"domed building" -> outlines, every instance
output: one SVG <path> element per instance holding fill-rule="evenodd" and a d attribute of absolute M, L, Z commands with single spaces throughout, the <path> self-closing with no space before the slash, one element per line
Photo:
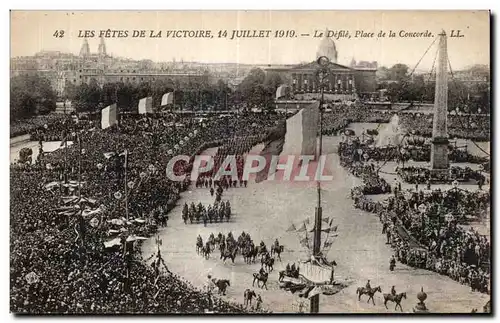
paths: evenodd
<path fill-rule="evenodd" d="M 328 82 L 324 85 L 324 101 L 330 102 L 352 101 L 365 94 L 376 92 L 376 62 L 372 65 L 358 65 L 351 62 L 351 66 L 342 65 L 338 63 L 338 51 L 335 42 L 329 37 L 327 37 L 328 31 L 327 29 L 324 35 L 320 42 L 316 52 L 316 57 L 311 63 L 296 65 L 268 66 L 264 68 L 266 72 L 275 73 L 279 73 L 291 88 L 291 95 L 289 99 L 297 101 L 316 100 L 320 98 L 320 87 L 316 75 L 319 66 L 316 61 L 318 57 L 325 56 L 330 60 L 329 66 L 330 74 L 328 78 Z M 277 105 L 282 105 L 278 101 Z"/>
<path fill-rule="evenodd" d="M 330 62 L 335 63 L 337 63 L 337 56 L 338 58 L 336 46 L 333 40 L 329 37 L 327 37 L 328 33 L 328 30 L 326 30 L 324 36 L 321 41 L 317 50 L 316 57 L 326 56 L 325 57 L 329 58 Z"/>

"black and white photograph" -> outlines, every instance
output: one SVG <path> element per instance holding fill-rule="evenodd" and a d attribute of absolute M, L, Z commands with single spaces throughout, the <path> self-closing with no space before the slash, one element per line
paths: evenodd
<path fill-rule="evenodd" d="M 128 11 L 10 10 L 10 140 L 9 309 L 13 315 L 114 315 L 119 314 L 208 315 L 346 314 L 395 315 L 448 314 L 491 315 L 492 275 L 491 184 L 491 13 L 487 10 L 398 11 L 268 10 L 132 10 Z"/>

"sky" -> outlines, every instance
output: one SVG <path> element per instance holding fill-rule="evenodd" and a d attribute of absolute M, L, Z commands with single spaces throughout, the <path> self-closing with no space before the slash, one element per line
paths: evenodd
<path fill-rule="evenodd" d="M 452 30 L 460 30 L 463 37 L 448 37 L 448 54 L 453 70 L 476 64 L 490 64 L 490 27 L 489 12 L 484 11 L 265 11 L 46 11 L 11 11 L 11 57 L 32 55 L 42 50 L 55 50 L 78 54 L 83 41 L 79 36 L 80 31 L 95 30 L 95 36 L 88 39 L 91 51 L 96 53 L 99 42 L 98 34 L 100 30 L 128 30 L 127 38 L 105 38 L 108 54 L 134 59 L 150 59 L 157 62 L 177 60 L 217 63 L 239 63 L 263 65 L 270 64 L 292 64 L 314 61 L 320 38 L 312 37 L 315 31 L 324 32 L 326 28 L 333 31 L 348 30 L 352 38 L 334 39 L 338 53 L 338 64 L 349 65 L 352 59 L 378 62 L 380 67 L 401 63 L 414 67 L 435 39 L 431 37 L 409 38 L 399 36 L 400 31 L 411 32 L 431 32 L 434 36 L 443 30 L 450 36 Z M 214 38 L 165 38 L 166 30 L 210 30 Z M 271 37 L 230 39 L 233 30 L 271 30 Z M 437 50 L 437 41 L 418 64 L 418 69 L 430 70 Z M 148 37 L 151 30 L 163 32 L 163 38 L 131 38 L 132 30 L 145 30 Z M 297 36 L 293 38 L 274 38 L 275 30 L 294 30 Z M 355 37 L 356 30 L 365 34 L 374 33 L 374 37 Z M 227 30 L 227 38 L 218 38 L 218 30 Z M 54 37 L 54 32 L 64 30 L 64 37 Z M 387 37 L 377 38 L 379 31 L 385 32 Z M 388 38 L 391 29 L 398 37 Z"/>

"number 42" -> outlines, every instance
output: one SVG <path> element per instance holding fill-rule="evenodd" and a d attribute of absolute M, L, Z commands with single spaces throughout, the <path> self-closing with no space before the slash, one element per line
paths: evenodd
<path fill-rule="evenodd" d="M 53 35 L 54 37 L 59 38 L 63 38 L 64 36 L 64 30 L 56 30 Z"/>

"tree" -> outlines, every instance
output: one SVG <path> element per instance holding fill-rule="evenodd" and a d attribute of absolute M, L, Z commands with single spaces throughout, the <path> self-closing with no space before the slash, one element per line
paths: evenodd
<path fill-rule="evenodd" d="M 400 82 L 406 79 L 408 75 L 407 76 L 409 68 L 407 65 L 398 63 L 394 65 L 389 69 L 389 73 L 390 79 L 396 81 Z"/>
<path fill-rule="evenodd" d="M 261 69 L 257 68 L 253 68 L 249 73 L 243 80 L 238 87 L 238 89 L 241 94 L 241 99 L 251 105 L 262 106 L 266 104 L 267 100 L 266 95 L 267 91 L 264 85 L 265 80 L 266 76 L 265 72 Z"/>
<path fill-rule="evenodd" d="M 56 104 L 56 93 L 52 88 L 48 79 L 45 78 L 38 75 L 22 75 L 11 78 L 10 97 L 10 104 L 11 120 L 15 120 L 30 117 L 38 113 L 46 113 L 55 109 Z"/>
<path fill-rule="evenodd" d="M 75 89 L 76 91 L 73 103 L 77 112 L 92 112 L 97 111 L 102 98 L 104 97 L 103 92 L 96 80 L 92 78 L 89 83 L 90 84 L 83 83 Z"/>
<path fill-rule="evenodd" d="M 77 88 L 78 87 L 74 84 L 70 82 L 66 82 L 64 89 L 63 95 L 63 99 L 74 100 L 76 94 Z"/>

